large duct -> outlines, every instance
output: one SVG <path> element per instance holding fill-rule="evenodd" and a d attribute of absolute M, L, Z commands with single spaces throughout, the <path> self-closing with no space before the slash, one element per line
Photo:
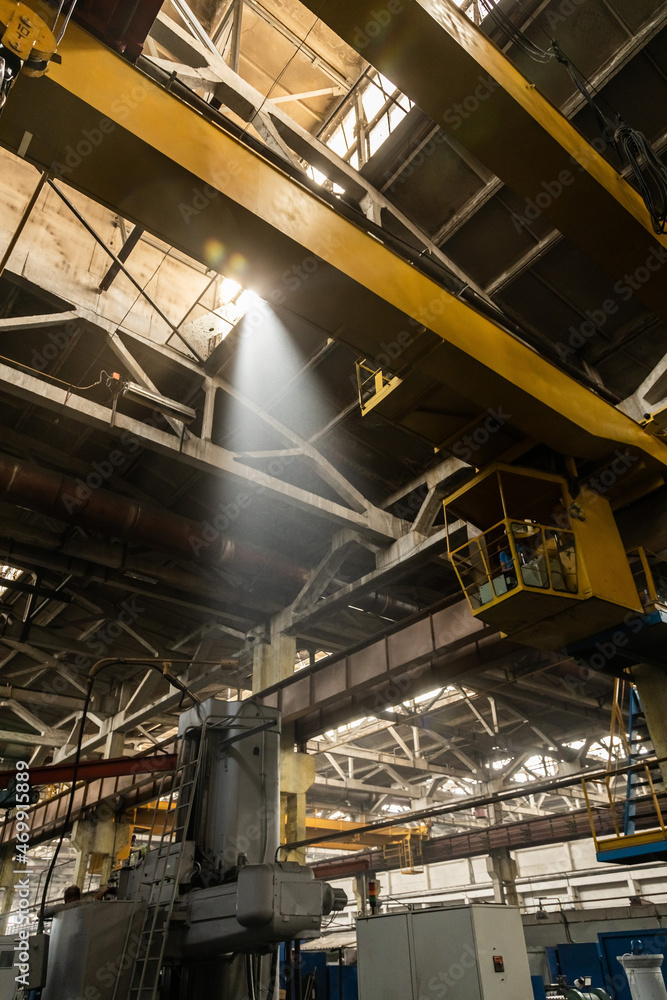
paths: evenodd
<path fill-rule="evenodd" d="M 309 577 L 309 570 L 249 545 L 225 538 L 210 525 L 204 525 L 175 514 L 99 488 L 91 488 L 71 477 L 0 455 L 0 498 L 9 503 L 126 542 L 168 552 L 188 561 L 217 565 L 227 565 L 241 572 L 280 583 L 299 591 Z M 416 613 L 420 609 L 416 603 L 396 599 L 385 594 L 371 593 L 353 597 L 350 602 L 352 607 L 394 620 Z M 71 553 L 114 568 L 159 575 L 155 568 L 143 569 L 128 564 L 128 554 L 117 547 L 97 546 L 91 541 L 86 543 L 85 551 Z M 162 580 L 178 587 L 181 582 Z"/>
<path fill-rule="evenodd" d="M 225 538 L 211 526 L 204 525 L 167 511 L 163 511 L 127 497 L 114 494 L 100 488 L 92 488 L 67 476 L 0 455 L 0 492 L 9 503 L 125 541 L 172 553 L 190 561 L 203 562 L 217 565 L 234 562 L 248 572 L 277 576 L 284 582 L 300 588 L 307 578 L 307 571 L 276 556 Z"/>

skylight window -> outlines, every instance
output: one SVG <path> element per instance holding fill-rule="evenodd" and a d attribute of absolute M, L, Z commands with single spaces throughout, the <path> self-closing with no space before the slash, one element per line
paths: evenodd
<path fill-rule="evenodd" d="M 360 168 L 381 146 L 413 106 L 413 102 L 399 91 L 394 84 L 380 73 L 372 72 L 348 99 L 344 107 L 338 112 L 337 121 L 330 135 L 322 137 L 330 149 L 356 169 Z M 324 177 L 312 167 L 309 172 L 321 184 Z"/>
<path fill-rule="evenodd" d="M 23 571 L 19 569 L 6 565 L 0 564 L 0 579 L 4 579 L 10 581 L 15 581 L 21 576 Z M 5 593 L 8 588 L 4 586 L 0 586 L 0 596 Z"/>
<path fill-rule="evenodd" d="M 602 760 L 607 761 L 610 757 L 615 758 L 626 758 L 625 750 L 621 738 L 616 735 L 611 743 L 611 754 L 610 751 L 610 737 L 606 736 L 591 745 L 588 751 L 588 755 Z"/>

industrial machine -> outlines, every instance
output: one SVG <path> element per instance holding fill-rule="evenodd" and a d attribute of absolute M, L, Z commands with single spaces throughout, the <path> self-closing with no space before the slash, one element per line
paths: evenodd
<path fill-rule="evenodd" d="M 15 955 L 15 940 L 13 936 L 5 935 L 0 936 L 0 1000 L 12 1000 L 16 997 L 17 985 L 15 979 L 16 971 L 14 967 Z"/>
<path fill-rule="evenodd" d="M 52 926 L 47 977 L 41 1000 L 73 1000 L 90 996 L 100 1000 L 186 1000 L 205 995 L 208 1000 L 255 1000 L 276 994 L 278 943 L 319 936 L 322 917 L 345 906 L 346 894 L 315 878 L 311 869 L 298 863 L 274 861 L 279 843 L 279 783 L 280 724 L 277 712 L 248 701 L 230 703 L 212 699 L 186 712 L 179 721 L 180 755 L 169 793 L 157 803 L 148 849 L 135 851 L 121 870 L 115 900 L 76 904 L 56 914 Z"/>
<path fill-rule="evenodd" d="M 648 954 L 637 949 L 632 953 L 618 956 L 618 960 L 626 973 L 632 1000 L 667 1000 L 667 991 L 661 969 L 664 959 L 664 954 Z"/>
<path fill-rule="evenodd" d="M 550 984 L 545 987 L 545 992 L 547 1000 L 610 1000 L 609 996 L 605 991 L 600 988 L 593 988 L 583 983 L 575 984 L 575 986 L 569 986 L 565 981 L 554 984 Z"/>
<path fill-rule="evenodd" d="M 530 973 L 519 908 L 493 904 L 473 904 L 451 907 L 433 907 L 386 913 L 357 918 L 359 1000 L 422 1000 L 426 997 L 453 1000 L 516 1000 L 532 996 Z"/>

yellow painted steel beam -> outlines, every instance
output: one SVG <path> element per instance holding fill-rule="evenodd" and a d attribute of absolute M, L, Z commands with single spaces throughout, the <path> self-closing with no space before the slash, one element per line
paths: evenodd
<path fill-rule="evenodd" d="M 667 248 L 667 236 L 656 236 L 642 199 L 624 178 L 585 139 L 457 6 L 450 0 L 393 0 L 380 6 L 373 0 L 338 0 L 324 4 L 319 0 L 303 0 L 306 6 L 386 76 L 459 143 L 526 201 L 524 223 L 541 213 L 573 243 L 618 280 L 618 296 L 623 302 L 628 289 L 661 318 L 667 318 L 667 256 L 660 250 Z M 545 68 L 535 63 L 536 74 Z"/>
<path fill-rule="evenodd" d="M 16 152 L 27 131 L 33 134 L 25 157 L 41 168 L 52 167 L 63 180 L 192 256 L 235 277 L 269 301 L 294 312 L 369 357 L 390 353 L 395 367 L 423 365 L 430 377 L 442 383 L 460 408 L 459 431 L 470 425 L 471 413 L 492 409 L 509 426 L 565 454 L 600 458 L 621 445 L 642 453 L 655 467 L 667 466 L 667 445 L 504 330 L 466 305 L 303 187 L 167 92 L 73 24 L 61 47 L 62 61 L 39 80 L 19 79 L 0 121 L 0 142 Z"/>
<path fill-rule="evenodd" d="M 333 832 L 341 832 L 340 841 L 335 842 L 337 849 L 352 850 L 359 850 L 360 846 L 373 847 L 383 847 L 405 838 L 411 834 L 417 834 L 418 830 L 401 827 L 394 827 L 363 833 L 356 833 L 364 825 L 342 820 L 330 820 L 322 818 L 306 816 L 306 829 L 309 837 L 329 834 Z M 332 843 L 327 842 L 327 847 L 332 847 Z"/>

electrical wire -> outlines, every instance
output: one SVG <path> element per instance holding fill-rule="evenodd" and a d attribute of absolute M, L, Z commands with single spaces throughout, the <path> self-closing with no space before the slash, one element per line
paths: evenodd
<path fill-rule="evenodd" d="M 81 386 L 70 383 L 55 376 L 30 366 L 15 359 L 0 355 L 0 360 L 8 362 L 29 372 L 33 372 L 43 378 L 47 378 L 67 387 L 70 390 L 86 391 L 96 387 L 102 384 L 103 380 L 102 376 L 106 376 L 108 381 L 111 377 L 105 370 L 101 371 L 99 379 L 95 382 L 89 385 Z"/>
<path fill-rule="evenodd" d="M 592 85 L 563 51 L 558 42 L 552 38 L 550 49 L 546 50 L 532 42 L 505 12 L 501 11 L 494 0 L 478 0 L 493 20 L 519 49 L 534 61 L 545 63 L 554 58 L 566 69 L 573 83 L 586 102 L 598 125 L 605 144 L 616 153 L 621 163 L 629 168 L 648 212 L 654 232 L 658 235 L 664 235 L 667 231 L 667 168 L 662 162 L 644 134 L 634 129 L 597 93 Z M 611 113 L 611 117 L 602 109 L 601 102 L 605 103 Z"/>
<path fill-rule="evenodd" d="M 518 28 L 507 14 L 503 12 L 493 0 L 479 0 L 480 4 L 486 11 L 499 28 L 506 33 L 511 41 L 526 55 L 534 61 L 542 63 L 549 63 L 555 56 L 554 52 L 543 49 L 527 37 L 522 30 Z"/>
<path fill-rule="evenodd" d="M 51 30 L 55 37 L 57 25 L 59 19 L 64 5 L 65 0 L 60 0 L 57 12 L 56 12 Z"/>
<path fill-rule="evenodd" d="M 320 22 L 319 14 L 315 20 L 299 43 L 295 50 L 280 71 L 271 84 L 258 109 L 255 117 L 261 113 L 274 90 L 293 61 L 301 51 L 311 33 Z M 245 133 L 253 122 L 249 121 L 242 131 Z M 323 0 L 320 10 L 326 5 L 327 0 Z"/>
<path fill-rule="evenodd" d="M 507 801 L 525 796 L 526 788 L 518 789 L 510 789 L 481 796 L 471 796 L 467 800 L 432 806 L 425 809 L 401 814 L 401 823 L 417 822 L 484 805 Z M 538 794 L 543 791 L 549 792 L 553 790 L 579 784 L 582 780 L 589 781 L 603 781 L 609 778 L 610 771 L 596 771 L 584 769 L 563 779 L 549 779 L 532 783 L 530 790 L 531 794 Z M 340 837 L 340 832 L 336 832 L 280 845 L 276 852 L 275 860 L 279 861 L 280 851 L 290 851 L 334 840 Z M 614 769 L 613 776 L 626 775 L 643 769 L 647 763 L 654 765 L 667 761 L 667 756 L 653 757 L 643 763 L 629 765 Z M 354 827 L 355 835 L 387 828 L 396 823 L 396 817 Z"/>
<path fill-rule="evenodd" d="M 661 161 L 644 135 L 622 121 L 615 134 L 615 140 L 623 158 L 629 165 L 650 216 L 655 233 L 662 236 L 667 230 L 667 168 Z"/>
<path fill-rule="evenodd" d="M 248 990 L 249 1000 L 258 1000 L 257 995 L 255 977 L 253 965 L 253 954 L 246 954 L 246 979 Z"/>
<path fill-rule="evenodd" d="M 71 5 L 62 25 L 56 38 L 57 45 L 59 46 L 64 36 L 73 12 L 77 4 L 77 0 L 72 0 Z M 61 3 L 58 15 L 62 9 L 63 4 Z"/>
<path fill-rule="evenodd" d="M 565 67 L 571 79 L 585 100 L 598 124 L 602 136 L 606 144 L 616 151 L 617 155 L 621 158 L 615 139 L 615 130 L 614 125 L 603 111 L 591 92 L 594 88 L 590 82 L 580 72 L 562 50 L 555 40 L 551 43 L 553 51 L 558 62 Z"/>

